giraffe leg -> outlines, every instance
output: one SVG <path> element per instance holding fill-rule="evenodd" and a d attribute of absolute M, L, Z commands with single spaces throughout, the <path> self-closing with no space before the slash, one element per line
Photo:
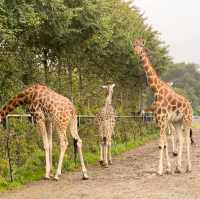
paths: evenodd
<path fill-rule="evenodd" d="M 178 152 L 177 154 L 176 143 L 176 133 L 174 128 L 172 124 L 169 124 L 169 133 L 171 137 L 172 145 L 172 150 L 173 156 L 177 156 Z"/>
<path fill-rule="evenodd" d="M 171 172 L 171 165 L 168 151 L 168 143 L 167 138 L 165 133 L 164 135 L 164 146 L 166 155 L 167 167 L 167 173 L 170 174 Z"/>
<path fill-rule="evenodd" d="M 46 123 L 47 133 L 49 145 L 49 155 L 50 169 L 50 175 L 53 175 L 51 174 L 52 170 L 52 129 L 53 131 L 52 126 L 52 122 L 47 121 L 49 122 Z"/>
<path fill-rule="evenodd" d="M 88 176 L 86 168 L 84 162 L 82 151 L 82 141 L 79 137 L 78 140 L 77 145 L 80 158 L 81 165 L 82 169 L 83 177 L 84 180 L 88 179 Z"/>
<path fill-rule="evenodd" d="M 160 142 L 159 146 L 160 152 L 159 164 L 158 173 L 159 175 L 163 175 L 163 156 L 165 140 L 163 139 L 165 139 L 164 136 L 165 136 L 166 124 L 161 124 L 160 127 L 161 125 L 160 130 Z"/>
<path fill-rule="evenodd" d="M 39 121 L 38 120 L 36 124 L 37 126 L 37 130 L 41 133 L 43 141 L 43 142 L 45 153 L 46 169 L 45 178 L 48 179 L 50 178 L 50 169 L 49 154 L 49 144 L 47 134 L 45 123 L 44 121 L 40 120 Z"/>
<path fill-rule="evenodd" d="M 84 180 L 88 179 L 87 169 L 86 168 L 84 162 L 82 151 L 82 141 L 79 136 L 78 134 L 77 123 L 77 119 L 75 116 L 74 120 L 73 118 L 70 124 L 70 131 L 73 138 L 77 140 L 78 154 L 79 152 L 80 161 L 82 170 L 83 178 Z"/>
<path fill-rule="evenodd" d="M 186 145 L 187 149 L 187 167 L 186 172 L 191 172 L 192 168 L 191 169 L 192 165 L 191 167 L 190 151 L 190 146 L 191 142 L 190 137 L 190 128 L 185 128 L 186 138 L 186 143 L 187 147 Z"/>
<path fill-rule="evenodd" d="M 172 135 L 173 143 L 172 141 L 173 149 L 173 156 L 177 156 L 178 155 L 177 148 L 177 139 L 176 132 L 174 131 L 172 131 Z"/>
<path fill-rule="evenodd" d="M 104 162 L 103 160 L 103 166 L 107 168 L 108 166 L 108 142 L 107 137 L 104 137 L 103 152 L 103 158 Z"/>
<path fill-rule="evenodd" d="M 160 152 L 159 150 L 160 154 L 159 163 L 158 174 L 161 175 L 163 174 L 163 157 L 164 143 L 163 136 L 160 137 L 160 143 L 159 148 Z"/>
<path fill-rule="evenodd" d="M 100 141 L 100 145 L 99 143 L 100 149 L 100 165 L 103 165 L 103 142 L 101 137 Z"/>
<path fill-rule="evenodd" d="M 110 140 L 108 144 L 108 162 L 111 166 L 112 162 L 112 155 L 111 151 L 112 141 Z"/>
<path fill-rule="evenodd" d="M 176 131 L 178 135 L 179 142 L 178 153 L 177 163 L 175 172 L 177 173 L 181 173 L 182 171 L 182 167 L 181 169 L 182 165 L 182 153 L 184 140 L 183 136 L 182 125 L 180 124 L 176 124 Z"/>
<path fill-rule="evenodd" d="M 60 153 L 58 165 L 55 177 L 56 180 L 58 180 L 60 175 L 61 175 L 62 165 L 64 157 L 64 155 L 68 145 L 68 142 L 66 134 L 66 129 L 63 130 L 61 131 L 62 130 L 58 131 L 60 142 Z"/>

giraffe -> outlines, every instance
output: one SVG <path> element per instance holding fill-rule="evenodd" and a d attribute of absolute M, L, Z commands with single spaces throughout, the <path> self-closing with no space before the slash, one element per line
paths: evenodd
<path fill-rule="evenodd" d="M 172 88 L 159 78 L 150 61 L 145 51 L 144 46 L 144 42 L 142 39 L 138 39 L 132 42 L 134 52 L 139 58 L 143 65 L 147 80 L 148 84 L 154 95 L 154 102 L 153 104 L 155 108 L 155 114 L 156 120 L 160 129 L 159 155 L 159 159 L 158 174 L 163 176 L 163 153 L 165 148 L 167 167 L 167 173 L 171 173 L 171 164 L 169 159 L 168 150 L 168 145 L 165 131 L 169 123 L 172 123 L 176 130 L 179 139 L 178 154 L 175 172 L 180 173 L 182 172 L 182 153 L 184 140 L 184 136 L 186 138 L 187 152 L 187 172 L 191 172 L 190 148 L 190 131 L 192 120 L 192 108 L 190 102 L 184 97 L 176 93 Z"/>
<path fill-rule="evenodd" d="M 172 152 L 174 156 L 177 156 L 178 152 L 177 154 L 177 149 L 176 145 L 177 141 L 177 137 L 175 129 L 172 123 L 169 123 L 168 126 L 168 134 L 170 135 L 172 144 Z M 154 112 L 155 110 L 155 104 L 151 104 L 151 105 L 147 107 L 142 111 L 145 112 Z M 192 134 L 192 130 L 190 127 L 190 139 L 192 146 L 194 143 L 194 142 Z M 172 86 L 173 84 L 173 82 L 165 82 L 167 85 Z"/>
<path fill-rule="evenodd" d="M 68 127 L 73 138 L 76 141 L 82 169 L 83 179 L 88 179 L 87 171 L 84 162 L 82 152 L 82 141 L 78 135 L 77 122 L 77 115 L 73 103 L 67 98 L 57 93 L 44 85 L 38 84 L 34 84 L 25 88 L 9 100 L 7 104 L 6 104 L 0 108 L 0 122 L 4 121 L 7 114 L 12 111 L 17 107 L 21 105 L 25 105 L 28 110 L 34 118 L 37 130 L 42 137 L 45 153 L 46 171 L 45 175 L 45 179 L 50 179 L 51 175 L 52 167 L 52 135 L 54 128 L 58 134 L 60 142 L 60 153 L 57 170 L 54 179 L 58 180 L 61 174 L 62 164 L 64 156 L 66 150 L 68 145 L 68 141 L 66 133 Z"/>
<path fill-rule="evenodd" d="M 103 166 L 108 167 L 108 164 L 112 164 L 111 150 L 112 136 L 115 124 L 115 114 L 114 110 L 112 106 L 112 99 L 113 89 L 115 85 L 116 84 L 108 84 L 110 85 L 102 86 L 102 88 L 107 89 L 107 94 L 108 92 L 106 99 L 105 104 L 97 114 L 95 120 L 96 120 L 96 124 L 99 136 L 100 154 L 100 164 Z"/>

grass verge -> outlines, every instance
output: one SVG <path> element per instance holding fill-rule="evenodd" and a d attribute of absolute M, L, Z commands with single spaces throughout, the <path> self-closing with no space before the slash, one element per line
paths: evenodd
<path fill-rule="evenodd" d="M 43 178 L 44 174 L 44 158 L 43 151 L 38 151 L 33 154 L 30 158 L 22 168 L 16 169 L 15 174 L 15 179 L 17 179 L 13 182 L 11 182 L 6 178 L 0 176 L 0 192 L 3 192 L 7 190 L 22 186 L 26 183 L 39 180 Z M 159 133 L 152 133 L 150 134 L 146 134 L 142 136 L 136 138 L 136 139 L 125 142 L 127 143 L 122 143 L 116 144 L 112 147 L 112 151 L 113 155 L 121 154 L 122 153 L 135 148 L 159 137 Z M 90 164 L 95 164 L 98 162 L 99 158 L 98 150 L 95 152 L 85 151 L 84 154 L 84 158 L 87 165 Z M 69 171 L 76 170 L 80 168 L 79 163 L 75 164 L 72 158 L 67 157 L 64 162 L 63 169 Z M 57 159 L 58 154 L 55 154 L 56 158 L 54 159 Z"/>

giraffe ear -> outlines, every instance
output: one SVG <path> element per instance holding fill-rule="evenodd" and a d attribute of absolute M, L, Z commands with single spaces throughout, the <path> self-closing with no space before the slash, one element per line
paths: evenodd
<path fill-rule="evenodd" d="M 172 86 L 173 86 L 174 82 L 170 82 L 169 85 Z"/>
<path fill-rule="evenodd" d="M 143 39 L 141 39 L 141 44 L 144 48 L 145 44 L 145 40 Z"/>
<path fill-rule="evenodd" d="M 102 88 L 106 89 L 108 87 L 104 85 L 100 87 L 102 87 Z"/>
<path fill-rule="evenodd" d="M 168 82 L 167 83 L 169 86 L 173 86 L 174 83 L 172 82 Z"/>
<path fill-rule="evenodd" d="M 112 88 L 116 87 L 115 86 L 114 82 L 112 85 Z"/>

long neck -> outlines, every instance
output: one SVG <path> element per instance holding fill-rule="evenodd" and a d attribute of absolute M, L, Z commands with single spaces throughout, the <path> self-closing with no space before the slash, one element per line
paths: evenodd
<path fill-rule="evenodd" d="M 7 103 L 0 108 L 0 115 L 1 119 L 5 119 L 6 115 L 11 112 L 16 108 L 21 105 L 25 104 L 27 102 L 27 98 L 24 92 L 23 91 L 19 93 L 8 101 L 8 103 Z"/>
<path fill-rule="evenodd" d="M 157 85 L 161 83 L 161 81 L 158 77 L 156 72 L 152 66 L 150 61 L 146 53 L 145 52 L 144 50 L 140 57 L 142 64 L 143 62 L 144 69 L 147 79 L 148 84 L 151 89 L 155 95 L 158 91 L 159 86 Z"/>
<path fill-rule="evenodd" d="M 112 92 L 109 92 L 106 98 L 105 102 L 105 106 L 110 105 L 111 105 L 112 101 Z"/>

